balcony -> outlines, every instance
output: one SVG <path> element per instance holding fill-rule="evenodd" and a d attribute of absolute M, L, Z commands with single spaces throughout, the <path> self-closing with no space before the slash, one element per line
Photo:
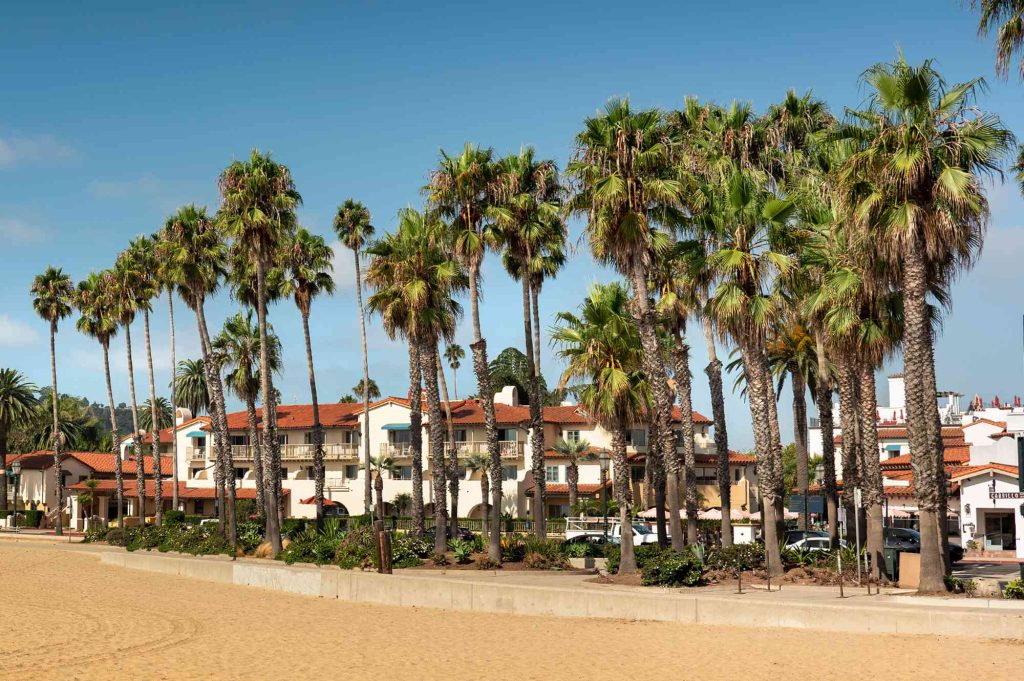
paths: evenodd
<path fill-rule="evenodd" d="M 358 459 L 358 445 L 354 444 L 328 443 L 324 445 L 324 455 L 325 461 L 345 461 Z M 282 461 L 312 461 L 315 449 L 313 444 L 285 444 L 280 446 Z M 253 453 L 257 448 L 246 445 L 235 445 L 231 446 L 232 459 L 236 462 L 253 461 Z"/>
<path fill-rule="evenodd" d="M 206 458 L 206 453 L 204 448 L 198 447 L 188 447 L 186 451 L 189 459 L 194 464 L 205 464 Z"/>
<path fill-rule="evenodd" d="M 458 458 L 462 459 L 466 459 L 478 454 L 487 454 L 487 441 L 470 441 L 468 442 L 456 442 L 457 454 Z M 500 454 L 502 459 L 518 459 L 523 457 L 524 453 L 525 443 L 517 441 L 498 441 Z"/>
<path fill-rule="evenodd" d="M 410 443 L 380 443 L 378 455 L 394 458 L 406 458 L 412 455 Z"/>

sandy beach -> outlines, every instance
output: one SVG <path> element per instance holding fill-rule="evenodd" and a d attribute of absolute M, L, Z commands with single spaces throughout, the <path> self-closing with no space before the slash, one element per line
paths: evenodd
<path fill-rule="evenodd" d="M 101 566 L 95 553 L 83 548 L 0 542 L 0 598 L 5 628 L 12 625 L 17 633 L 0 636 L 0 678 L 65 679 L 294 679 L 315 678 L 404 680 L 409 679 L 662 679 L 712 680 L 929 679 L 961 679 L 968 673 L 992 681 L 1022 678 L 1024 644 L 943 638 L 856 635 L 540 617 L 509 616 L 352 604 Z"/>

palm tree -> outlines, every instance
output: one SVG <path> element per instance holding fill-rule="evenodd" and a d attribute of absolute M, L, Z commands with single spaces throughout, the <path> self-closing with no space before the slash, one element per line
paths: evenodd
<path fill-rule="evenodd" d="M 261 514 L 266 512 L 265 488 L 266 484 L 266 473 L 260 452 L 260 439 L 257 424 L 256 402 L 260 394 L 260 380 L 258 369 L 260 358 L 260 338 L 258 325 L 254 324 L 251 310 L 244 315 L 237 313 L 225 321 L 222 331 L 213 341 L 213 348 L 222 368 L 226 370 L 224 378 L 228 388 L 246 404 L 248 445 L 253 457 L 253 466 L 256 489 L 256 507 Z M 271 370 L 276 373 L 280 371 L 281 361 L 281 349 L 279 340 L 271 329 L 267 339 L 270 343 L 269 356 Z"/>
<path fill-rule="evenodd" d="M 334 294 L 334 281 L 331 275 L 333 251 L 320 236 L 312 234 L 303 228 L 299 228 L 292 239 L 286 244 L 284 259 L 286 270 L 285 292 L 291 293 L 302 318 L 313 412 L 315 494 L 318 522 L 322 522 L 324 502 L 324 436 L 320 419 L 311 341 L 309 330 L 309 316 L 313 299 L 322 294 Z M 368 421 L 368 413 L 363 418 Z"/>
<path fill-rule="evenodd" d="M 981 14 L 978 27 L 978 36 L 987 36 L 995 30 L 996 36 L 996 72 L 1005 78 L 1008 74 L 1010 62 L 1014 54 L 1021 51 L 1024 40 L 1024 4 L 1019 0 L 971 0 L 971 6 L 980 10 Z M 1021 77 L 1024 77 L 1024 59 L 1020 66 Z"/>
<path fill-rule="evenodd" d="M 447 361 L 452 371 L 453 381 L 453 391 L 456 399 L 458 399 L 457 380 L 457 372 L 461 365 L 461 360 L 465 358 L 465 352 L 461 345 L 453 343 L 446 346 L 444 353 L 444 357 Z"/>
<path fill-rule="evenodd" d="M 930 61 L 913 67 L 900 55 L 894 63 L 880 63 L 865 71 L 864 80 L 870 92 L 868 108 L 853 113 L 853 124 L 841 126 L 837 135 L 858 145 L 839 177 L 853 220 L 847 225 L 856 238 L 871 240 L 882 250 L 880 256 L 902 284 L 904 295 L 904 357 L 909 441 L 921 521 L 921 591 L 943 590 L 946 493 L 940 426 L 935 408 L 936 398 L 933 340 L 928 294 L 935 282 L 946 283 L 972 264 L 978 253 L 989 214 L 982 181 L 999 170 L 999 165 L 1013 143 L 1013 137 L 997 117 L 979 110 L 974 102 L 985 81 L 976 79 L 948 87 Z"/>
<path fill-rule="evenodd" d="M 392 500 L 393 507 L 395 507 L 396 511 L 400 516 L 404 516 L 406 512 L 410 509 L 412 501 L 412 494 L 405 492 L 397 493 Z"/>
<path fill-rule="evenodd" d="M 425 534 L 425 518 L 423 498 L 422 420 L 422 369 L 418 347 L 415 341 L 407 338 L 409 357 L 409 370 L 410 386 L 409 390 L 410 412 L 410 450 L 412 474 L 412 509 L 413 531 L 416 536 L 421 537 Z"/>
<path fill-rule="evenodd" d="M 166 398 L 162 397 L 157 397 L 155 402 L 148 398 L 141 406 L 142 410 L 140 413 L 140 427 L 144 430 L 149 431 L 162 429 L 171 426 L 173 422 L 173 414 L 170 404 Z M 153 414 L 156 414 L 156 421 L 154 426 Z"/>
<path fill-rule="evenodd" d="M 568 460 L 566 475 L 568 487 L 568 498 L 570 508 L 576 507 L 578 498 L 579 461 L 585 457 L 590 447 L 590 442 L 581 439 L 569 440 L 559 437 L 553 448 L 558 455 Z"/>
<path fill-rule="evenodd" d="M 113 396 L 109 357 L 110 341 L 117 333 L 118 325 L 112 291 L 112 275 L 108 270 L 100 273 L 90 273 L 86 279 L 79 282 L 75 297 L 75 304 L 81 315 L 76 325 L 79 331 L 95 339 L 100 343 L 103 354 L 108 406 L 111 428 L 111 444 L 115 468 L 115 480 L 117 501 L 118 527 L 123 528 L 124 499 L 123 474 L 119 433 Z"/>
<path fill-rule="evenodd" d="M 615 267 L 631 283 L 636 321 L 643 347 L 644 370 L 654 399 L 650 417 L 651 430 L 659 436 L 648 451 L 648 465 L 653 466 L 657 477 L 662 468 L 661 456 L 674 456 L 676 447 L 671 415 L 672 399 L 669 390 L 663 353 L 660 349 L 655 312 L 647 279 L 648 273 L 667 249 L 672 240 L 666 229 L 673 229 L 682 224 L 681 202 L 684 185 L 672 163 L 672 139 L 659 111 L 653 110 L 632 111 L 628 100 L 611 100 L 603 112 L 585 121 L 585 129 L 577 135 L 575 154 L 567 169 L 576 191 L 568 206 L 572 213 L 587 216 L 586 232 L 594 257 Z M 662 525 L 659 521 L 659 538 L 663 540 Z"/>
<path fill-rule="evenodd" d="M 145 525 L 145 482 L 144 463 L 145 455 L 140 443 L 141 439 L 136 395 L 131 334 L 131 325 L 134 321 L 138 310 L 149 310 L 150 288 L 146 273 L 141 267 L 135 253 L 130 249 L 120 253 L 111 272 L 113 286 L 111 290 L 115 306 L 115 313 L 125 333 L 125 345 L 127 360 L 129 395 L 134 434 L 130 446 L 136 461 L 137 497 L 137 514 L 140 526 Z"/>
<path fill-rule="evenodd" d="M 364 416 L 363 438 L 365 483 L 364 490 L 364 502 L 365 512 L 369 513 L 372 504 L 369 419 L 368 417 L 371 385 L 369 377 L 365 314 L 362 294 L 361 251 L 373 236 L 375 229 L 371 222 L 370 212 L 363 204 L 352 199 L 346 199 L 339 207 L 333 223 L 335 231 L 343 245 L 352 250 L 354 259 L 358 311 L 360 319 L 361 343 L 363 367 L 363 378 L 356 393 L 362 395 Z"/>
<path fill-rule="evenodd" d="M 41 274 L 36 276 L 30 289 L 33 307 L 37 315 L 49 323 L 50 337 L 51 372 L 52 387 L 51 396 L 53 418 L 52 443 L 54 454 L 54 471 L 57 494 L 57 505 L 58 513 L 62 512 L 64 501 L 64 487 L 61 450 L 63 445 L 58 409 L 58 396 L 55 342 L 59 321 L 71 314 L 71 303 L 74 293 L 74 286 L 69 276 L 60 269 L 50 266 Z M 62 518 L 58 515 L 55 527 L 56 535 L 63 536 Z"/>
<path fill-rule="evenodd" d="M 195 416 L 209 410 L 209 394 L 206 382 L 206 373 L 204 359 L 184 359 L 177 364 L 174 380 L 172 382 L 172 390 L 178 397 L 182 406 L 187 409 Z"/>
<path fill-rule="evenodd" d="M 503 261 L 507 272 L 521 283 L 530 413 L 531 469 L 534 482 L 533 524 L 538 537 L 545 538 L 545 471 L 542 402 L 540 387 L 539 329 L 535 329 L 534 303 L 539 285 L 545 274 L 544 267 L 546 257 L 559 264 L 563 261 L 566 230 L 561 214 L 565 191 L 560 182 L 558 168 L 554 161 L 535 159 L 534 149 L 528 147 L 497 162 L 493 192 L 494 202 L 487 210 L 487 217 L 495 224 L 497 240 L 503 249 Z M 534 331 L 538 333 L 538 343 L 534 343 Z"/>
<path fill-rule="evenodd" d="M 488 471 L 490 464 L 489 458 L 486 454 L 478 453 L 473 453 L 465 462 L 466 469 L 474 474 L 479 473 L 480 477 L 481 505 L 481 535 L 486 542 L 489 536 L 488 528 L 489 526 L 489 476 Z"/>
<path fill-rule="evenodd" d="M 578 313 L 563 312 L 558 314 L 550 339 L 559 347 L 558 355 L 569 363 L 560 380 L 563 387 L 573 380 L 581 381 L 573 386 L 585 411 L 612 434 L 613 481 L 621 526 L 621 545 L 620 574 L 635 572 L 637 568 L 630 526 L 632 501 L 630 468 L 626 455 L 626 438 L 630 424 L 635 422 L 648 410 L 649 390 L 641 368 L 644 353 L 637 327 L 629 311 L 630 295 L 622 284 L 592 285 Z"/>
<path fill-rule="evenodd" d="M 451 223 L 450 238 L 451 248 L 468 273 L 470 306 L 473 328 L 473 342 L 470 347 L 473 354 L 473 361 L 484 418 L 488 451 L 491 462 L 492 526 L 499 527 L 502 491 L 501 478 L 501 462 L 494 405 L 494 393 L 488 370 L 486 341 L 483 337 L 479 314 L 479 299 L 480 271 L 490 237 L 485 221 L 487 210 L 492 203 L 491 193 L 494 175 L 493 151 L 467 143 L 460 155 L 451 156 L 442 150 L 438 167 L 432 171 L 429 183 L 425 188 L 430 205 Z M 499 561 L 501 555 L 500 536 L 495 532 L 489 537 L 488 554 L 492 560 Z"/>
<path fill-rule="evenodd" d="M 173 264 L 178 293 L 195 315 L 200 339 L 202 355 L 201 365 L 182 361 L 178 368 L 177 387 L 185 405 L 198 398 L 199 383 L 193 371 L 201 366 L 207 395 L 205 406 L 210 411 L 216 456 L 214 471 L 217 492 L 219 517 L 227 522 L 220 523 L 230 541 L 234 540 L 234 503 L 224 504 L 226 486 L 231 488 L 233 497 L 233 473 L 228 466 L 230 454 L 223 386 L 205 314 L 205 301 L 217 291 L 224 276 L 228 252 L 222 236 L 204 209 L 191 204 L 179 209 L 177 213 L 166 220 L 160 239 L 165 244 L 166 256 Z M 225 484 L 228 474 L 232 479 L 232 485 Z"/>
<path fill-rule="evenodd" d="M 174 314 L 174 305 L 175 287 L 179 284 L 178 273 L 170 256 L 170 250 L 160 234 L 156 234 L 152 237 L 155 243 L 157 265 L 156 280 L 157 286 L 166 293 L 168 302 L 170 345 L 170 365 L 172 372 L 176 371 L 177 364 L 176 355 L 176 344 Z M 179 499 L 178 440 L 176 432 L 172 431 L 172 509 L 179 510 Z M 177 422 L 177 382 L 173 375 L 170 384 L 170 411 L 172 428 Z"/>
<path fill-rule="evenodd" d="M 438 350 L 435 354 L 436 364 L 436 372 L 438 379 L 445 411 L 446 436 L 445 445 L 447 452 L 447 465 L 446 474 L 449 488 L 451 516 L 454 520 L 449 529 L 449 535 L 458 527 L 458 504 L 459 480 L 464 474 L 459 465 L 458 458 L 458 447 L 455 441 L 455 435 L 450 396 L 448 391 L 446 378 L 441 359 L 441 354 Z"/>
<path fill-rule="evenodd" d="M 25 377 L 14 369 L 4 368 L 0 370 L 0 471 L 6 476 L 9 436 L 12 430 L 28 422 L 31 418 L 33 411 L 39 403 L 36 386 L 28 382 Z M 0 510 L 6 510 L 8 502 L 6 479 L 0 483 Z"/>
<path fill-rule="evenodd" d="M 376 506 L 376 514 L 377 520 L 383 523 L 385 515 L 384 512 L 383 489 L 383 474 L 386 472 L 392 476 L 396 475 L 398 471 L 398 466 L 393 458 L 385 455 L 371 457 L 371 467 L 374 477 L 374 487 L 376 494 L 377 501 Z"/>
<path fill-rule="evenodd" d="M 375 400 L 380 398 L 381 392 L 375 380 L 369 378 L 368 386 L 370 387 L 366 391 L 369 400 Z M 364 392 L 363 386 L 364 382 L 362 378 L 356 386 L 351 389 L 354 394 L 362 395 Z"/>
<path fill-rule="evenodd" d="M 281 471 L 277 461 L 276 421 L 268 397 L 273 396 L 266 313 L 266 273 L 281 245 L 295 230 L 295 210 L 302 200 L 287 167 L 272 160 L 269 155 L 253 150 L 248 161 L 234 161 L 222 173 L 218 181 L 223 204 L 218 214 L 228 234 L 234 238 L 235 252 L 244 253 L 255 268 L 257 276 L 257 314 L 260 331 L 260 362 L 261 390 L 264 396 L 262 417 L 263 425 L 264 470 L 269 472 L 272 484 L 267 488 L 267 513 L 266 536 L 271 545 L 271 553 L 275 557 L 281 550 L 279 479 Z"/>
<path fill-rule="evenodd" d="M 442 237 L 443 223 L 412 209 L 400 211 L 398 230 L 374 243 L 366 250 L 373 258 L 366 275 L 367 281 L 375 290 L 368 300 L 369 308 L 381 316 L 386 331 L 393 336 L 401 335 L 417 345 L 428 408 L 433 500 L 435 519 L 435 552 L 442 553 L 446 550 L 447 510 L 445 491 L 445 450 L 437 372 L 439 340 L 452 341 L 462 308 L 454 298 L 468 286 L 467 277 L 461 266 L 446 249 Z"/>

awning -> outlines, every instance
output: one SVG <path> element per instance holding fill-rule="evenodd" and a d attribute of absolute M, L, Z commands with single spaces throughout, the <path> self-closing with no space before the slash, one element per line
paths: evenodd
<path fill-rule="evenodd" d="M 393 423 L 391 424 L 387 424 L 382 427 L 383 430 L 390 431 L 406 431 L 410 430 L 410 424 L 406 423 Z"/>
<path fill-rule="evenodd" d="M 315 495 L 307 498 L 299 500 L 302 505 L 314 505 L 316 501 Z M 324 498 L 324 506 L 335 506 L 339 505 L 338 502 Z"/>
<path fill-rule="evenodd" d="M 208 434 L 204 431 L 191 431 L 186 434 L 186 437 L 195 438 L 205 438 Z"/>
<path fill-rule="evenodd" d="M 901 445 L 897 444 L 887 444 L 885 447 L 885 451 L 890 451 L 890 452 L 894 451 L 897 452 L 901 451 Z"/>

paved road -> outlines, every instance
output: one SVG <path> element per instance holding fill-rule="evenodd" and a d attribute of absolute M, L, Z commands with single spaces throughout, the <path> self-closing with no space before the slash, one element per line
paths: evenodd
<path fill-rule="evenodd" d="M 1019 578 L 1021 574 L 1019 564 L 1002 562 L 961 562 L 955 566 L 954 575 L 963 579 L 988 579 L 1006 581 Z"/>

